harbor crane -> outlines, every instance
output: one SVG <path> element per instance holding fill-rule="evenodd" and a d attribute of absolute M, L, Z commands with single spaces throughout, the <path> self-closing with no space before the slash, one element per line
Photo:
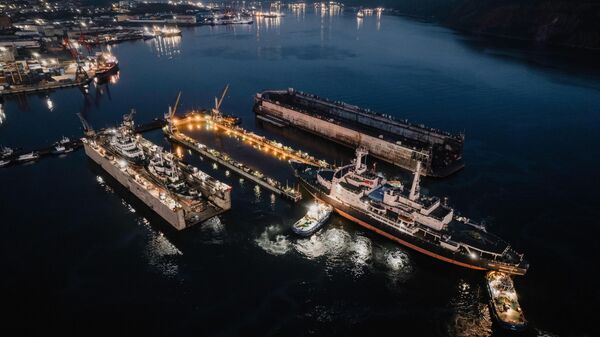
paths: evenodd
<path fill-rule="evenodd" d="M 63 45 L 71 54 L 76 63 L 77 67 L 75 78 L 76 81 L 83 81 L 89 79 L 87 72 L 83 68 L 83 63 L 81 59 L 81 55 L 78 50 L 73 44 L 66 33 L 63 39 Z"/>
<path fill-rule="evenodd" d="M 167 126 L 169 130 L 169 132 L 176 132 L 177 130 L 176 126 L 173 123 L 173 118 L 175 115 L 177 108 L 178 107 L 181 95 L 181 91 L 180 91 L 177 96 L 173 107 L 169 106 L 167 114 L 164 116 L 167 123 Z"/>
<path fill-rule="evenodd" d="M 211 110 L 211 114 L 212 118 L 216 120 L 220 120 L 222 118 L 222 114 L 220 110 L 221 105 L 228 90 L 229 86 L 227 83 L 222 92 L 220 99 L 217 97 L 215 97 L 215 107 Z"/>

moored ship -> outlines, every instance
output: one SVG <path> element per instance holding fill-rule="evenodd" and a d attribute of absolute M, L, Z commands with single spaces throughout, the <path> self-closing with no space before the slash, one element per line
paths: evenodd
<path fill-rule="evenodd" d="M 291 162 L 302 185 L 312 196 L 333 206 L 334 210 L 342 216 L 364 227 L 410 248 L 440 260 L 464 267 L 480 270 L 492 270 L 521 275 L 526 273 L 529 265 L 509 244 L 493 234 L 487 232 L 483 226 L 455 214 L 454 210 L 438 198 L 421 195 L 419 185 L 421 164 L 417 165 L 411 188 L 406 188 L 400 183 L 388 182 L 385 177 L 368 170 L 364 160 L 369 151 L 360 147 L 356 152 L 357 157 L 354 163 L 335 169 L 326 169 L 296 162 Z"/>
<path fill-rule="evenodd" d="M 220 214 L 231 208 L 231 202 L 230 195 L 231 187 L 215 179 L 194 167 L 178 160 L 171 154 L 135 133 L 133 118 L 133 112 L 124 116 L 123 122 L 117 129 L 107 129 L 96 133 L 82 119 L 86 132 L 86 137 L 83 141 L 84 148 L 86 155 L 99 165 L 123 186 L 137 197 L 176 229 L 181 230 Z"/>
<path fill-rule="evenodd" d="M 291 88 L 287 90 L 268 90 L 256 94 L 254 110 L 258 117 L 278 126 L 290 125 L 352 148 L 365 147 L 369 150 L 372 156 L 408 170 L 414 171 L 420 161 L 422 174 L 427 176 L 442 177 L 450 175 L 464 167 L 463 154 L 464 135 L 450 133 L 419 125 L 412 124 L 405 120 L 401 120 L 342 102 L 325 99 L 314 95 L 301 92 Z"/>

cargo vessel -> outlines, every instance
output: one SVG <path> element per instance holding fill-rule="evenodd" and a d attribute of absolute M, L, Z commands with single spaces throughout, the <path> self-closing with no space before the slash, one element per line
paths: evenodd
<path fill-rule="evenodd" d="M 231 209 L 230 193 L 231 187 L 213 178 L 207 174 L 181 161 L 173 155 L 135 133 L 133 118 L 133 113 L 125 115 L 122 125 L 117 128 L 106 129 L 96 133 L 84 123 L 86 134 L 83 144 L 86 155 L 99 165 L 117 181 L 175 228 L 181 230 L 202 222 Z"/>
<path fill-rule="evenodd" d="M 315 95 L 304 93 L 291 88 L 287 90 L 268 90 L 256 94 L 254 109 L 257 117 L 278 126 L 292 126 L 352 148 L 366 147 L 374 157 L 408 170 L 415 171 L 417 163 L 421 163 L 422 175 L 440 177 L 448 176 L 464 167 L 463 154 L 464 135 L 450 133 L 414 124 L 352 105 L 319 97 Z"/>
<path fill-rule="evenodd" d="M 367 149 L 358 148 L 354 163 L 335 169 L 327 169 L 292 161 L 290 162 L 302 186 L 314 197 L 330 205 L 342 216 L 364 227 L 414 250 L 443 261 L 471 269 L 500 271 L 509 274 L 525 275 L 529 265 L 527 261 L 507 243 L 493 234 L 487 232 L 485 227 L 455 213 L 453 209 L 440 199 L 419 194 L 420 164 L 417 165 L 412 186 L 406 187 L 400 182 L 388 182 L 385 177 L 368 169 L 366 163 Z"/>

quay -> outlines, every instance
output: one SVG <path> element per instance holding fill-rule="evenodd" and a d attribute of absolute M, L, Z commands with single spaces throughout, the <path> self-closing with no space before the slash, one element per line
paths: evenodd
<path fill-rule="evenodd" d="M 50 83 L 38 85 L 32 85 L 12 86 L 8 89 L 0 89 L 0 95 L 5 96 L 15 95 L 22 94 L 28 94 L 40 92 L 44 92 L 53 90 L 73 87 L 84 86 L 89 84 L 92 80 L 92 78 L 88 78 L 81 81 L 73 82 L 69 82 L 61 83 L 63 82 Z"/>
<path fill-rule="evenodd" d="M 173 141 L 178 143 L 226 167 L 232 171 L 245 178 L 256 183 L 261 186 L 286 199 L 297 203 L 302 197 L 300 192 L 292 187 L 284 186 L 279 182 L 269 177 L 267 177 L 258 171 L 249 168 L 243 164 L 234 160 L 228 156 L 206 146 L 185 135 L 173 128 L 165 127 L 164 130 L 166 136 Z"/>

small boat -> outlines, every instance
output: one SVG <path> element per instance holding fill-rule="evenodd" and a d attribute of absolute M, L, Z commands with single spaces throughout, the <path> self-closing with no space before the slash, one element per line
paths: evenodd
<path fill-rule="evenodd" d="M 308 211 L 304 217 L 299 220 L 292 226 L 292 230 L 297 234 L 301 236 L 309 236 L 316 232 L 329 218 L 333 209 L 333 207 L 327 204 L 320 202 L 316 202 L 310 206 Z"/>
<path fill-rule="evenodd" d="M 527 322 L 518 301 L 517 294 L 511 276 L 508 274 L 496 271 L 491 271 L 486 274 L 487 287 L 490 297 L 490 306 L 493 313 L 500 325 L 508 329 L 516 331 L 521 331 L 525 329 Z"/>
<path fill-rule="evenodd" d="M 8 165 L 8 163 L 9 165 L 11 161 L 9 160 L 0 160 L 0 167 L 4 167 Z"/>
<path fill-rule="evenodd" d="M 61 154 L 71 152 L 73 151 L 73 148 L 69 146 L 70 142 L 69 138 L 63 136 L 59 141 L 55 143 L 51 151 L 52 154 Z"/>
<path fill-rule="evenodd" d="M 363 18 L 364 16 L 364 14 L 362 10 L 359 10 L 357 13 L 357 18 Z"/>
<path fill-rule="evenodd" d="M 17 161 L 24 162 L 31 161 L 35 160 L 39 158 L 39 154 L 36 152 L 29 152 L 31 153 L 23 154 L 17 157 Z"/>
<path fill-rule="evenodd" d="M 0 158 L 4 158 L 9 156 L 13 154 L 14 150 L 8 147 L 0 147 Z"/>

